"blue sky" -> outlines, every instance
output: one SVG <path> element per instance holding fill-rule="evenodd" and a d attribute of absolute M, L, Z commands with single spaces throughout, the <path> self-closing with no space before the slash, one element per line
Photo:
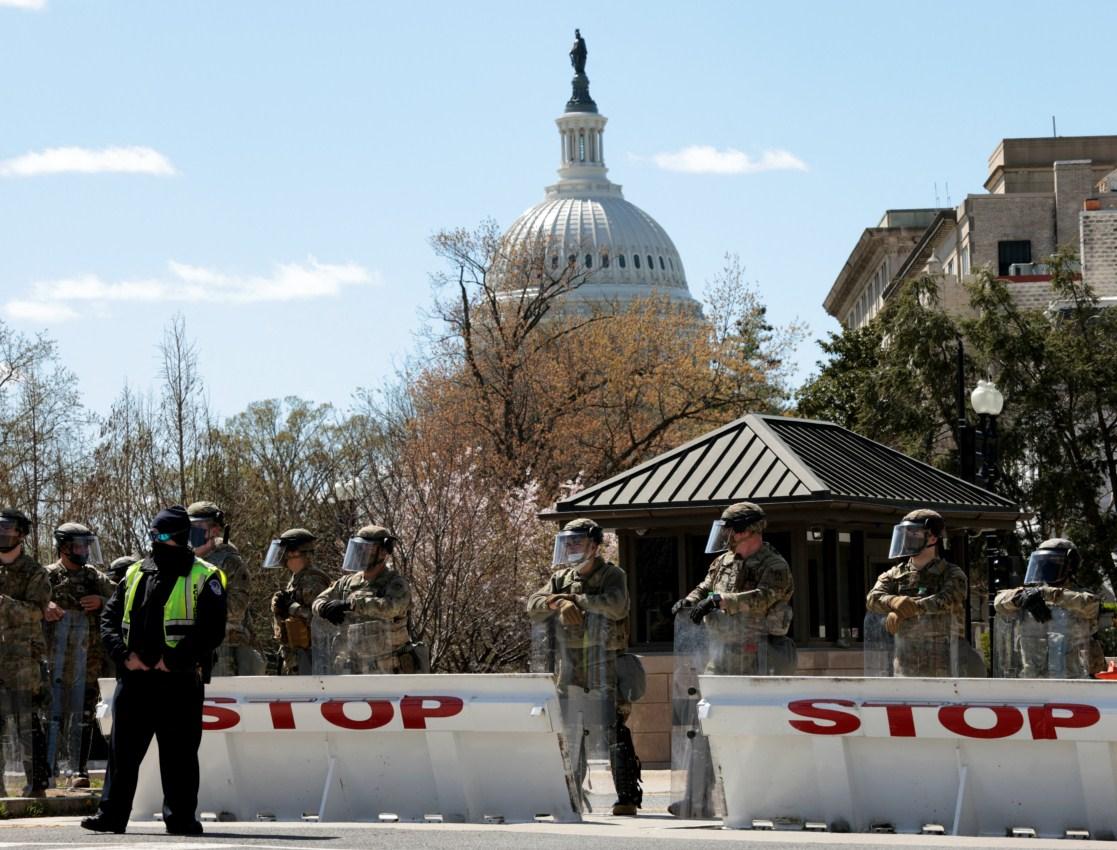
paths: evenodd
<path fill-rule="evenodd" d="M 554 121 L 569 95 L 568 51 L 576 25 L 588 40 L 591 92 L 609 121 L 604 148 L 611 178 L 667 229 L 683 257 L 692 291 L 700 293 L 728 252 L 738 253 L 777 323 L 800 319 L 816 338 L 837 327 L 820 304 L 857 238 L 887 208 L 933 205 L 980 191 L 989 155 L 1001 137 L 1050 135 L 1052 113 L 1062 135 L 1115 134 L 1112 61 L 1104 41 L 1117 25 L 1117 3 L 1048 3 L 598 3 L 576 11 L 569 4 L 306 2 L 117 2 L 113 0 L 0 0 L 0 257 L 0 318 L 21 332 L 48 331 L 79 378 L 87 406 L 104 413 L 125 382 L 143 391 L 155 384 L 158 339 L 173 313 L 183 312 L 216 411 L 231 416 L 253 400 L 290 395 L 343 405 L 357 387 L 379 385 L 413 349 L 437 263 L 426 241 L 434 231 L 493 218 L 504 226 L 539 199 L 559 162 Z M 805 375 L 819 355 L 810 343 L 797 356 Z"/>

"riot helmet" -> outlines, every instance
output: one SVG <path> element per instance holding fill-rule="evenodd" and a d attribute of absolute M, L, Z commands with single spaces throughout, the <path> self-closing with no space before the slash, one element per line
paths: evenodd
<path fill-rule="evenodd" d="M 1073 577 L 1082 561 L 1073 542 L 1065 538 L 1053 538 L 1043 541 L 1032 554 L 1029 559 L 1025 577 L 1025 585 L 1042 585 L 1061 586 Z"/>
<path fill-rule="evenodd" d="M 8 553 L 20 546 L 24 538 L 30 531 L 30 521 L 27 516 L 17 509 L 8 507 L 0 509 L 0 552 Z"/>
<path fill-rule="evenodd" d="M 117 557 L 110 565 L 107 571 L 107 575 L 113 582 L 118 584 L 124 577 L 130 567 L 135 563 L 141 559 L 133 555 Z"/>
<path fill-rule="evenodd" d="M 349 539 L 342 566 L 343 572 L 362 572 L 376 564 L 381 553 L 391 554 L 398 539 L 386 528 L 376 525 L 367 525 L 358 530 L 357 534 Z"/>
<path fill-rule="evenodd" d="M 724 510 L 720 518 L 712 523 L 705 550 L 705 554 L 716 554 L 728 550 L 732 533 L 753 530 L 761 533 L 766 526 L 766 514 L 759 505 L 748 501 L 733 504 Z"/>
<path fill-rule="evenodd" d="M 186 510 L 191 522 L 189 541 L 191 547 L 197 549 L 205 546 L 210 539 L 209 529 L 214 526 L 221 528 L 221 535 L 227 542 L 228 538 L 228 527 L 224 513 L 213 501 L 198 501 L 189 505 Z"/>
<path fill-rule="evenodd" d="M 908 513 L 899 524 L 894 526 L 888 557 L 894 559 L 910 557 L 918 554 L 927 548 L 929 535 L 933 535 L 940 541 L 945 530 L 945 521 L 938 512 L 928 509 L 920 509 Z"/>
<path fill-rule="evenodd" d="M 65 555 L 70 561 L 78 566 L 83 566 L 87 564 L 102 565 L 103 561 L 101 550 L 97 536 L 87 526 L 74 522 L 66 522 L 56 528 L 53 535 L 56 543 L 56 552 L 60 555 Z"/>
<path fill-rule="evenodd" d="M 600 544 L 605 536 L 600 525 L 588 518 L 578 518 L 567 523 L 555 538 L 552 562 L 553 566 L 573 566 L 585 562 L 589 556 L 589 549 L 592 544 Z"/>
<path fill-rule="evenodd" d="M 272 540 L 265 556 L 262 568 L 271 569 L 284 566 L 288 555 L 308 547 L 319 538 L 305 528 L 292 528 L 283 532 L 279 537 Z"/>

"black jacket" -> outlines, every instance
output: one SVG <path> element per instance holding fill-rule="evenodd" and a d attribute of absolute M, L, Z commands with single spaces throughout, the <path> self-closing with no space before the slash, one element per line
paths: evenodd
<path fill-rule="evenodd" d="M 224 638 L 227 612 L 226 595 L 218 577 L 206 581 L 200 589 L 194 613 L 194 627 L 173 647 L 168 646 L 164 639 L 163 621 L 164 607 L 179 577 L 178 573 L 159 569 L 149 556 L 143 561 L 130 619 L 130 630 L 126 641 L 124 635 L 123 620 L 127 590 L 125 581 L 121 581 L 104 606 L 100 627 L 102 641 L 107 652 L 116 665 L 118 679 L 127 671 L 124 663 L 130 652 L 134 652 L 150 667 L 154 667 L 161 658 L 172 673 L 190 673 L 200 669 L 204 681 L 209 681 L 214 652 Z"/>

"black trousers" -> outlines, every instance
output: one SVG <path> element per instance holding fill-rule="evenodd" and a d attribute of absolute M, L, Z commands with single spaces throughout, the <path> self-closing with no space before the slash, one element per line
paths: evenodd
<path fill-rule="evenodd" d="M 204 687 L 196 675 L 150 671 L 126 671 L 116 687 L 113 705 L 113 721 L 105 783 L 99 810 L 110 823 L 125 826 L 131 813 L 140 765 L 154 736 L 159 745 L 159 764 L 163 795 L 163 823 L 170 829 L 181 829 L 195 822 L 199 784 L 198 752 L 202 730 L 202 707 Z"/>

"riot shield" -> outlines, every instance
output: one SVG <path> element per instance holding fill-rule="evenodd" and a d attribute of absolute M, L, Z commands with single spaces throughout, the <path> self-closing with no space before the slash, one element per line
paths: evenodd
<path fill-rule="evenodd" d="M 893 642 L 893 674 L 897 676 L 914 677 L 964 677 L 968 659 L 967 645 L 962 637 L 964 625 L 957 620 L 951 611 L 924 613 L 897 622 Z"/>
<path fill-rule="evenodd" d="M 392 638 L 392 622 L 381 619 L 367 619 L 356 622 L 343 624 L 345 639 L 345 665 L 349 672 L 356 674 L 389 674 L 399 672 L 399 661 Z"/>
<path fill-rule="evenodd" d="M 47 761 L 52 776 L 70 777 L 84 768 L 86 755 L 82 753 L 84 726 L 91 721 L 85 714 L 88 650 L 91 633 L 89 616 L 83 611 L 66 611 L 61 619 L 53 623 L 48 633 L 51 678 L 50 711 L 47 733 Z"/>
<path fill-rule="evenodd" d="M 691 609 L 685 608 L 676 613 L 674 624 L 674 666 L 671 689 L 672 721 L 671 744 L 671 800 L 668 811 L 674 816 L 687 819 L 717 817 L 722 808 L 717 804 L 714 774 L 708 741 L 701 732 L 698 714 L 698 704 L 700 699 L 698 677 L 706 668 L 709 661 L 709 633 L 705 625 L 692 623 Z"/>
<path fill-rule="evenodd" d="M 1090 621 L 1053 603 L 1049 607 L 1051 619 L 1041 624 L 1031 613 L 1021 610 L 1011 614 L 998 614 L 994 627 L 994 637 L 998 646 L 996 676 L 1003 678 L 1041 678 L 1056 679 L 1089 677 L 1089 644 L 1092 630 Z"/>
<path fill-rule="evenodd" d="M 585 811 L 605 810 L 617 799 L 613 773 L 617 741 L 617 702 L 616 651 L 608 649 L 614 625 L 607 617 L 582 611 L 583 621 L 580 625 L 562 625 L 555 616 L 533 624 L 531 662 L 532 672 L 552 672 L 556 679 L 562 716 L 562 738 L 573 780 Z"/>
<path fill-rule="evenodd" d="M 702 624 L 707 630 L 708 661 L 704 672 L 719 675 L 769 675 L 769 644 L 766 618 L 748 611 L 731 614 L 716 609 L 704 618 Z"/>
<path fill-rule="evenodd" d="M 864 637 L 863 648 L 864 673 L 865 677 L 888 677 L 893 675 L 894 638 L 885 628 L 885 616 L 867 611 L 863 623 L 863 633 Z"/>
<path fill-rule="evenodd" d="M 311 618 L 311 673 L 316 676 L 339 675 L 351 672 L 348 668 L 348 657 L 345 647 L 344 625 L 336 625 L 316 615 Z"/>

